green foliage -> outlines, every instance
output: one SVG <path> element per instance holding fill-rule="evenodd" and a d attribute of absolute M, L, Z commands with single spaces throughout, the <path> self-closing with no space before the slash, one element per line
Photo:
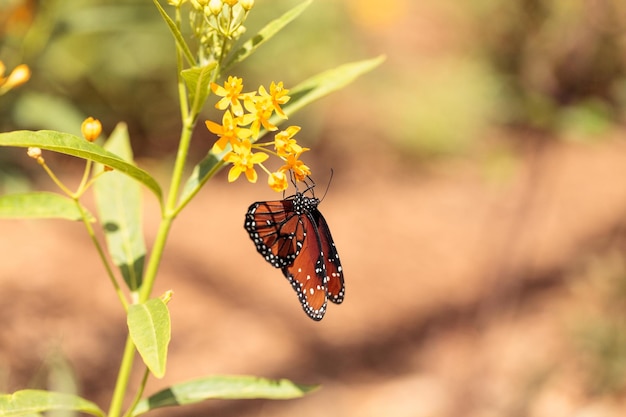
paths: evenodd
<path fill-rule="evenodd" d="M 87 215 L 90 222 L 96 220 L 85 208 L 79 209 L 76 202 L 69 198 L 55 193 L 45 192 L 31 192 L 33 193 L 13 194 L 0 196 L 0 218 L 36 218 L 41 219 L 50 218 L 54 218 L 70 220 L 79 220 L 83 218 L 83 215 Z"/>
<path fill-rule="evenodd" d="M 234 65 L 242 61 L 248 57 L 262 45 L 283 29 L 288 24 L 300 15 L 312 2 L 312 0 L 306 0 L 301 4 L 288 11 L 280 17 L 274 20 L 269 23 L 240 47 L 225 64 L 225 71 L 229 70 Z"/>
<path fill-rule="evenodd" d="M 95 182 L 94 189 L 100 220 L 106 237 L 108 250 L 115 264 L 120 270 L 127 285 L 131 291 L 135 291 L 140 287 L 143 274 L 146 251 L 142 227 L 142 196 L 139 183 L 128 176 L 120 172 L 113 171 L 105 174 Z M 103 147 L 108 151 L 116 153 L 130 164 L 134 160 L 127 129 L 125 125 L 119 124 Z M 102 172 L 104 167 L 100 166 L 98 172 Z"/>
<path fill-rule="evenodd" d="M 181 75 L 185 82 L 187 89 L 190 93 L 190 101 L 193 114 L 198 114 L 202 108 L 210 92 L 209 87 L 211 79 L 216 63 L 212 63 L 201 67 L 194 67 L 181 71 Z"/>
<path fill-rule="evenodd" d="M 145 364 L 157 378 L 161 378 L 165 375 L 165 371 L 167 355 L 167 350 L 171 335 L 169 311 L 164 301 L 158 298 L 139 304 L 134 304 L 129 307 L 127 321 L 130 335 Z"/>
<path fill-rule="evenodd" d="M 249 376 L 211 376 L 174 385 L 167 389 L 158 392 L 140 402 L 134 410 L 134 415 L 142 414 L 153 409 L 170 406 L 193 404 L 210 399 L 288 399 L 297 398 L 315 390 L 318 386 L 299 385 L 285 379 L 277 380 L 272 380 Z"/>
<path fill-rule="evenodd" d="M 211 93 L 209 84 L 225 76 L 225 69 L 242 61 L 277 34 L 312 3 L 308 0 L 270 22 L 231 54 L 227 53 L 243 32 L 213 33 L 221 42 L 221 51 L 206 62 L 207 56 L 194 57 L 181 26 L 181 10 L 175 10 L 174 18 L 155 0 L 154 5 L 175 40 L 178 90 L 182 123 L 182 130 L 168 188 L 164 191 L 157 179 L 136 165 L 127 126 L 121 122 L 102 146 L 68 133 L 48 130 L 35 131 L 21 130 L 0 134 L 0 147 L 40 148 L 44 153 L 28 151 L 60 189 L 63 194 L 43 193 L 14 194 L 0 197 L 0 218 L 52 218 L 82 220 L 122 306 L 127 314 L 128 338 L 107 416 L 115 417 L 121 416 L 124 399 L 128 397 L 130 377 L 135 353 L 139 353 L 145 366 L 144 379 L 134 390 L 134 399 L 124 416 L 133 416 L 161 407 L 196 403 L 208 399 L 295 398 L 306 394 L 317 387 L 298 385 L 286 380 L 277 381 L 247 376 L 211 376 L 174 385 L 153 395 L 144 398 L 143 393 L 149 374 L 159 379 L 165 375 L 168 349 L 171 336 L 170 314 L 167 305 L 172 293 L 158 299 L 152 294 L 166 242 L 174 220 L 202 187 L 222 166 L 224 153 L 210 154 L 195 167 L 186 187 L 182 187 L 192 133 L 201 111 Z M 0 416 L 36 415 L 47 411 L 68 410 L 99 416 L 106 415 L 96 405 L 75 395 L 35 390 L 25 390 L 0 396 Z M 326 95 L 343 87 L 380 64 L 383 59 L 378 58 L 344 65 L 309 78 L 292 90 L 292 100 L 282 108 L 290 114 Z M 45 162 L 45 151 L 51 151 L 82 159 L 85 164 L 84 174 L 77 190 L 71 191 Z M 161 217 L 156 236 L 147 253 L 142 221 L 142 185 L 153 193 L 160 203 Z M 98 215 L 94 216 L 85 209 L 80 200 L 93 185 Z M 237 29 L 249 11 L 238 9 L 232 28 Z M 106 250 L 101 243 L 94 227 L 99 227 L 106 237 Z M 95 14 L 87 13 L 86 19 L 96 25 Z"/>
<path fill-rule="evenodd" d="M 158 0 L 153 0 L 153 2 L 175 39 L 177 46 L 182 52 L 184 56 L 187 60 L 189 65 L 195 64 L 195 59 L 189 47 L 186 42 L 182 33 L 179 27 L 166 12 L 161 5 Z"/>
<path fill-rule="evenodd" d="M 73 135 L 65 133 L 52 131 L 14 131 L 12 132 L 0 133 L 0 146 L 27 147 L 35 147 L 81 158 L 90 161 L 97 162 L 110 167 L 124 174 L 129 176 L 142 183 L 155 194 L 160 201 L 162 197 L 161 188 L 157 181 L 145 171 L 126 161 L 122 158 L 104 149 L 100 146 Z"/>
<path fill-rule="evenodd" d="M 104 417 L 105 413 L 95 404 L 80 397 L 74 395 L 40 390 L 22 390 L 11 394 L 0 395 L 0 415 L 4 417 L 31 416 L 31 415 L 48 411 L 65 410 L 70 410 L 77 411 L 99 417 Z"/>

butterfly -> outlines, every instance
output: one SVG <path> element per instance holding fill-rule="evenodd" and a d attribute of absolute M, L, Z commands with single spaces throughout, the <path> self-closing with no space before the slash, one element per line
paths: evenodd
<path fill-rule="evenodd" d="M 257 202 L 250 205 L 246 214 L 244 226 L 259 253 L 274 267 L 280 268 L 296 292 L 303 309 L 312 320 L 319 321 L 324 317 L 328 300 L 339 305 L 344 301 L 345 289 L 342 266 L 328 224 L 318 209 L 320 199 L 298 192 L 284 200 Z"/>

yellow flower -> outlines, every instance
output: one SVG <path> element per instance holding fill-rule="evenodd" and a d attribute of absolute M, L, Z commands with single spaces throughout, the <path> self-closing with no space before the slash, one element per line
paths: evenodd
<path fill-rule="evenodd" d="M 278 171 L 270 174 L 268 178 L 268 184 L 274 191 L 278 192 L 282 192 L 288 188 L 287 175 L 282 171 Z"/>
<path fill-rule="evenodd" d="M 223 97 L 216 103 L 215 107 L 221 110 L 225 110 L 230 106 L 234 115 L 239 116 L 243 115 L 243 109 L 240 100 L 243 98 L 241 92 L 243 88 L 243 83 L 241 78 L 229 76 L 223 87 L 215 83 L 211 83 L 211 90 L 217 95 Z"/>
<path fill-rule="evenodd" d="M 253 120 L 250 127 L 254 137 L 258 136 L 261 126 L 267 130 L 270 131 L 278 130 L 276 126 L 272 124 L 269 120 L 272 115 L 274 109 L 271 100 L 267 97 L 251 95 L 247 95 L 244 100 L 244 106 L 252 116 Z"/>
<path fill-rule="evenodd" d="M 231 7 L 232 7 L 238 3 L 238 0 L 223 0 L 223 2 L 227 4 Z"/>
<path fill-rule="evenodd" d="M 235 144 L 240 142 L 243 139 L 250 137 L 251 133 L 250 129 L 242 128 L 238 126 L 238 118 L 233 117 L 230 111 L 226 111 L 223 116 L 222 125 L 216 123 L 209 120 L 205 121 L 206 126 L 209 131 L 219 136 L 219 138 L 213 146 L 213 152 L 218 153 L 223 151 L 228 143 L 234 146 Z"/>
<path fill-rule="evenodd" d="M 254 164 L 260 164 L 268 158 L 267 154 L 261 152 L 255 153 L 257 154 L 251 152 L 251 143 L 248 139 L 235 144 L 233 144 L 233 151 L 229 153 L 224 157 L 224 161 L 228 162 L 233 164 L 228 175 L 228 182 L 234 182 L 239 177 L 241 173 L 245 173 L 246 177 L 250 183 L 255 183 L 257 180 L 257 174 L 254 168 Z"/>
<path fill-rule="evenodd" d="M 309 167 L 299 160 L 300 152 L 295 154 L 289 154 L 286 159 L 286 164 L 280 168 L 280 171 L 286 172 L 286 171 L 290 170 L 293 172 L 294 176 L 297 181 L 304 181 L 307 176 L 311 175 L 311 171 Z"/>
<path fill-rule="evenodd" d="M 92 117 L 88 117 L 82 122 L 81 127 L 81 132 L 83 136 L 86 140 L 90 142 L 94 142 L 100 134 L 102 130 L 102 126 L 100 121 Z"/>
<path fill-rule="evenodd" d="M 302 148 L 293 137 L 296 134 L 302 129 L 298 126 L 290 126 L 285 130 L 280 132 L 275 135 L 274 143 L 275 149 L 278 155 L 282 157 L 286 157 L 290 154 L 299 154 L 305 151 L 309 151 L 309 148 Z"/>
<path fill-rule="evenodd" d="M 290 90 L 283 88 L 283 82 L 276 83 L 272 82 L 270 85 L 270 90 L 269 94 L 263 86 L 259 86 L 259 93 L 261 96 L 269 98 L 272 104 L 273 108 L 280 117 L 287 119 L 287 117 L 280 106 L 284 104 L 290 100 L 290 96 L 286 95 Z"/>

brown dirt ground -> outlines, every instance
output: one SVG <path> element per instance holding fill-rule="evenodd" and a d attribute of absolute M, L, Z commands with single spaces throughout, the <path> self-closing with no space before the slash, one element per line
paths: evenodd
<path fill-rule="evenodd" d="M 242 227 L 245 210 L 251 202 L 273 197 L 264 187 L 240 183 L 229 186 L 223 178 L 208 185 L 177 221 L 170 238 L 155 293 L 174 290 L 170 306 L 174 328 L 166 378 L 149 381 L 148 394 L 176 382 L 211 374 L 250 374 L 324 385 L 321 390 L 302 399 L 287 401 L 214 401 L 175 410 L 167 409 L 154 415 L 287 416 L 485 417 L 496 416 L 622 416 L 626 411 L 621 389 L 599 391 L 593 375 L 620 369 L 620 356 L 610 352 L 594 356 L 582 347 L 598 342 L 580 327 L 595 328 L 624 318 L 605 308 L 624 275 L 624 220 L 626 212 L 626 146 L 621 132 L 594 145 L 566 143 L 521 149 L 509 177 L 497 182 L 484 173 L 484 164 L 471 158 L 450 159 L 418 170 L 408 161 L 373 144 L 341 165 L 327 156 L 336 154 L 333 143 L 312 165 L 317 173 L 335 167 L 335 177 L 321 208 L 332 228 L 346 274 L 347 298 L 341 306 L 331 305 L 322 323 L 307 319 L 287 281 L 258 255 Z M 81 224 L 56 221 L 0 221 L 0 391 L 45 385 L 45 374 L 68 363 L 76 375 L 79 393 L 107 408 L 125 338 L 125 319 Z M 386 51 L 389 65 L 415 65 L 406 55 L 426 57 L 466 48 L 467 34 L 460 18 L 451 22 L 433 3 L 396 1 L 389 4 L 421 9 L 400 24 L 385 16 L 393 30 L 374 32 L 362 43 L 375 54 Z M 153 239 L 158 213 L 154 199 L 146 194 L 145 232 L 149 242 Z M 342 122 L 344 131 L 375 115 L 359 113 Z M 369 2 L 372 11 L 379 12 L 378 2 Z M 375 13 L 371 20 L 381 23 L 381 14 Z M 326 184 L 326 178 L 315 176 L 319 184 Z M 134 382 L 141 376 L 137 366 Z"/>
<path fill-rule="evenodd" d="M 597 395 L 589 388 L 588 357 L 579 350 L 572 329 L 588 312 L 596 290 L 588 271 L 594 259 L 605 259 L 620 246 L 626 202 L 626 189 L 618 179 L 626 176 L 626 142 L 609 139 L 597 145 L 560 144 L 546 146 L 539 151 L 522 152 L 517 168 L 505 183 L 490 182 L 471 162 L 449 160 L 419 174 L 393 164 L 369 174 L 350 176 L 337 172 L 321 208 L 331 225 L 346 273 L 347 293 L 344 305 L 331 305 L 324 321 L 317 323 L 306 318 L 287 282 L 257 254 L 242 227 L 244 212 L 251 201 L 268 198 L 268 190 L 243 183 L 230 186 L 219 180 L 209 185 L 178 220 L 165 255 L 156 292 L 172 289 L 173 336 L 166 378 L 148 383 L 151 393 L 169 384 L 209 374 L 253 374 L 268 377 L 286 377 L 302 383 L 322 383 L 323 389 L 303 399 L 284 402 L 258 401 L 216 401 L 158 414 L 184 416 L 211 414 L 226 416 L 260 415 L 397 416 L 522 416 L 621 415 L 626 408 L 618 395 Z M 81 224 L 56 221 L 1 221 L 0 226 L 0 291 L 5 301 L 0 311 L 0 361 L 4 388 L 10 391 L 35 384 L 44 367 L 61 354 L 75 371 L 81 393 L 106 407 L 125 337 L 124 318 Z M 155 200 L 146 194 L 146 235 L 152 240 L 157 214 Z"/>

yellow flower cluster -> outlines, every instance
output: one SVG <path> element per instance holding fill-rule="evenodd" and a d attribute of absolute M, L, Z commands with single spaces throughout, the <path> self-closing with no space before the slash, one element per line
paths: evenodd
<path fill-rule="evenodd" d="M 256 182 L 258 177 L 254 165 L 261 167 L 268 175 L 268 185 L 277 192 L 284 191 L 288 186 L 287 172 L 291 172 L 292 178 L 298 181 L 304 181 L 311 173 L 310 168 L 299 159 L 302 153 L 309 150 L 300 146 L 294 137 L 301 129 L 297 126 L 290 126 L 276 134 L 273 141 L 255 144 L 262 128 L 269 132 L 279 130 L 270 120 L 274 113 L 282 118 L 288 119 L 281 107 L 291 98 L 286 94 L 290 91 L 285 89 L 282 82 L 276 83 L 272 82 L 268 90 L 262 86 L 257 91 L 243 93 L 243 82 L 241 78 L 230 76 L 223 85 L 211 83 L 211 90 L 218 96 L 222 97 L 214 107 L 225 111 L 220 125 L 207 119 L 206 124 L 209 131 L 217 135 L 218 139 L 213 146 L 213 152 L 218 153 L 223 152 L 229 144 L 232 150 L 224 156 L 223 161 L 232 164 L 228 177 L 229 182 L 234 182 L 243 172 L 250 183 Z M 278 170 L 271 172 L 263 164 L 269 157 L 269 153 L 279 158 L 285 163 Z"/>
<path fill-rule="evenodd" d="M 1 95 L 14 88 L 18 86 L 23 84 L 29 80 L 31 74 L 30 70 L 28 66 L 24 64 L 19 65 L 13 69 L 13 70 L 7 77 L 3 77 L 6 70 L 4 63 L 0 60 L 0 95 Z"/>

